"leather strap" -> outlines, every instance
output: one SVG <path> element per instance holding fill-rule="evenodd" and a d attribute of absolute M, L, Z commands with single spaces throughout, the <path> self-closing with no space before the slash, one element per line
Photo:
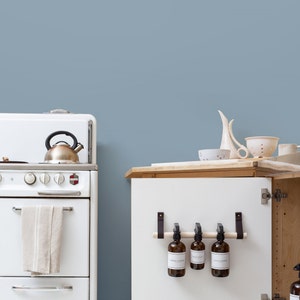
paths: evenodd
<path fill-rule="evenodd" d="M 157 225 L 158 239 L 163 239 L 164 237 L 164 212 L 158 212 L 157 215 Z"/>
<path fill-rule="evenodd" d="M 241 212 L 237 212 L 235 213 L 236 229 L 237 235 L 237 239 L 243 239 L 243 229 L 242 218 L 242 214 Z"/>

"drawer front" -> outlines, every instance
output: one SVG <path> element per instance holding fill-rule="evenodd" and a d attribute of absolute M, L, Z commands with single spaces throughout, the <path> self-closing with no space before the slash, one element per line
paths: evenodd
<path fill-rule="evenodd" d="M 72 207 L 73 211 L 63 211 L 63 217 L 62 240 L 60 266 L 60 272 L 56 274 L 51 274 L 51 276 L 76 276 L 80 277 L 85 276 L 89 276 L 89 199 L 45 199 L 41 200 L 31 199 L 0 199 L 0 247 L 1 251 L 0 260 L 0 276 L 27 276 L 31 274 L 23 271 L 22 260 L 21 222 L 21 215 L 20 211 L 15 212 L 11 209 L 14 207 L 21 208 L 25 206 L 46 205 L 50 205 L 68 207 Z"/>
<path fill-rule="evenodd" d="M 33 300 L 33 299 L 44 300 L 54 300 L 52 299 L 61 300 L 89 300 L 89 280 L 85 278 L 48 278 L 44 277 L 34 278 L 17 278 L 19 277 L 11 278 L 7 277 L 5 278 L 0 278 L 0 282 L 1 298 L 8 300 L 24 300 L 28 299 Z"/>

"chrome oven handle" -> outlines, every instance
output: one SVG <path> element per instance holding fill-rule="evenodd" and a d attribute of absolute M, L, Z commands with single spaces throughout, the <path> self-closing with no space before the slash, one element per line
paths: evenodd
<path fill-rule="evenodd" d="M 79 191 L 71 191 L 65 190 L 63 191 L 38 191 L 38 194 L 42 196 L 80 196 L 81 194 L 81 192 Z"/>
<path fill-rule="evenodd" d="M 54 286 L 38 286 L 34 287 L 28 286 L 12 286 L 12 289 L 18 291 L 52 291 L 50 292 L 64 291 L 68 290 L 69 291 L 73 289 L 73 287 L 71 286 L 64 286 L 60 287 Z"/>
<path fill-rule="evenodd" d="M 12 207 L 12 210 L 15 212 L 20 212 L 22 209 L 23 208 L 17 207 Z M 69 212 L 73 211 L 73 207 L 63 207 L 63 211 L 68 211 Z"/>

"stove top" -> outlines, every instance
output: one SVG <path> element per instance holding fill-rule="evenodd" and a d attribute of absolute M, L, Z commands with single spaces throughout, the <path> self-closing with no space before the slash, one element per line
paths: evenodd
<path fill-rule="evenodd" d="M 19 161 L 12 161 L 8 162 L 0 162 L 0 171 L 3 170 L 57 170 L 66 171 L 70 170 L 87 171 L 96 171 L 99 169 L 98 168 L 97 164 L 74 163 L 63 164 L 59 163 L 47 163 L 43 162 L 39 163 L 34 163 Z"/>

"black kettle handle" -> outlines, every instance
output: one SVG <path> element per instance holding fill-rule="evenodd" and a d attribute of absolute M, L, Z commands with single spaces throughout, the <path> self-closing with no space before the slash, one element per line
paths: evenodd
<path fill-rule="evenodd" d="M 71 133 L 67 131 L 58 131 L 54 132 L 48 136 L 45 142 L 45 145 L 48 151 L 51 147 L 50 142 L 53 137 L 57 135 L 63 134 L 67 136 L 70 136 L 73 140 L 74 142 L 72 146 L 70 147 L 74 150 L 77 147 L 78 143 L 77 138 Z"/>

